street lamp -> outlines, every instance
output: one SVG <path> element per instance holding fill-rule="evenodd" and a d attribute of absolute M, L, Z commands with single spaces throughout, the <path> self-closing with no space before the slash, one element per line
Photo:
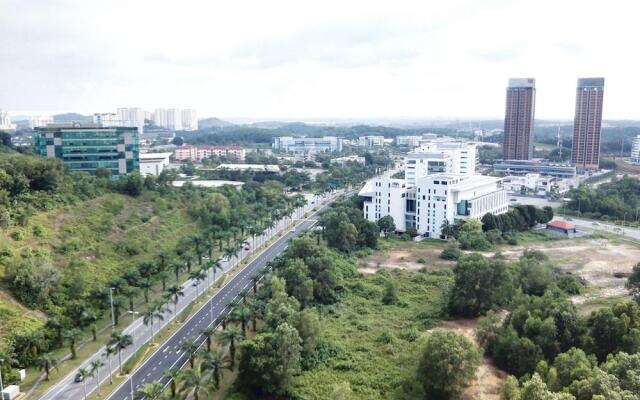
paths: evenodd
<path fill-rule="evenodd" d="M 115 325 L 116 327 L 115 320 L 115 316 L 113 300 L 113 292 L 114 288 L 112 287 L 109 288 L 110 294 L 110 303 L 112 322 L 112 330 L 115 330 Z"/>
<path fill-rule="evenodd" d="M 140 312 L 129 310 L 128 309 L 127 313 L 132 315 L 132 324 L 135 320 L 135 315 L 138 315 L 139 313 Z"/>
<path fill-rule="evenodd" d="M 1 367 L 4 361 L 5 360 L 0 358 L 0 396 L 4 397 L 3 394 L 2 394 L 4 390 L 2 378 L 2 372 Z"/>

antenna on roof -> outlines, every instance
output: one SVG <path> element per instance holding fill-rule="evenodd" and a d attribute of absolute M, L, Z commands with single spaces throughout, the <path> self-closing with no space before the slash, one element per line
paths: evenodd
<path fill-rule="evenodd" d="M 562 140 L 560 124 L 558 124 L 557 127 L 557 146 L 559 153 L 559 160 L 562 161 Z"/>

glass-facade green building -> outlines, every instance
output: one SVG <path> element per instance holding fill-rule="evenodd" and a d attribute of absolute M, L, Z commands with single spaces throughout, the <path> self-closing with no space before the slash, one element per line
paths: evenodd
<path fill-rule="evenodd" d="M 94 175 L 97 168 L 104 168 L 110 170 L 113 176 L 119 176 L 139 170 L 139 144 L 138 131 L 136 127 L 104 127 L 94 124 L 51 124 L 45 127 L 35 128 L 34 135 L 34 147 L 37 153 L 45 157 L 53 157 L 61 159 L 68 168 L 73 171 L 83 171 Z"/>

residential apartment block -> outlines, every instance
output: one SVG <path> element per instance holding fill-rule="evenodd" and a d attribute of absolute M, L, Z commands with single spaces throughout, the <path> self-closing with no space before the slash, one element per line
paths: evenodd
<path fill-rule="evenodd" d="M 535 79 L 529 78 L 520 78 L 516 79 L 510 79 L 507 90 L 505 119 L 504 124 L 503 157 L 506 160 L 527 160 L 532 158 L 533 154 L 533 129 L 535 109 Z"/>
<path fill-rule="evenodd" d="M 205 145 L 201 146 L 194 146 L 187 145 L 177 148 L 174 152 L 174 158 L 179 161 L 200 161 L 204 159 L 215 157 L 222 157 L 230 159 L 235 159 L 241 161 L 245 161 L 246 150 L 239 146 L 209 146 Z"/>
<path fill-rule="evenodd" d="M 198 130 L 198 121 L 196 111 L 195 109 L 183 109 L 181 117 L 183 128 L 183 130 L 188 131 Z"/>
<path fill-rule="evenodd" d="M 136 127 L 104 127 L 98 124 L 90 124 L 70 123 L 72 124 L 50 124 L 45 127 L 39 127 L 34 130 L 34 145 L 36 152 L 45 157 L 61 159 L 70 170 L 95 174 L 96 168 L 102 168 L 110 170 L 113 176 L 120 176 L 139 170 L 139 151 L 138 132 Z"/>
<path fill-rule="evenodd" d="M 604 85 L 604 78 L 580 78 L 578 82 L 576 93 L 576 105 L 574 121 L 574 127 L 572 147 L 572 162 L 580 170 L 597 170 L 599 166 L 600 140 L 601 133 Z"/>
<path fill-rule="evenodd" d="M 632 139 L 631 155 L 630 160 L 632 163 L 636 164 L 640 164 L 640 135 L 637 135 L 636 137 Z"/>
<path fill-rule="evenodd" d="M 50 124 L 54 123 L 53 117 L 51 116 L 30 116 L 29 119 L 29 126 L 32 130 L 38 127 L 44 127 Z"/>

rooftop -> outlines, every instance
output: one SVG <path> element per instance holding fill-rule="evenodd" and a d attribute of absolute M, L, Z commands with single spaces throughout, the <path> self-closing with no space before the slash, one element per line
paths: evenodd
<path fill-rule="evenodd" d="M 549 227 L 566 230 L 571 230 L 575 229 L 575 225 L 572 223 L 567 221 L 561 220 L 554 220 L 547 223 L 547 227 Z"/>

